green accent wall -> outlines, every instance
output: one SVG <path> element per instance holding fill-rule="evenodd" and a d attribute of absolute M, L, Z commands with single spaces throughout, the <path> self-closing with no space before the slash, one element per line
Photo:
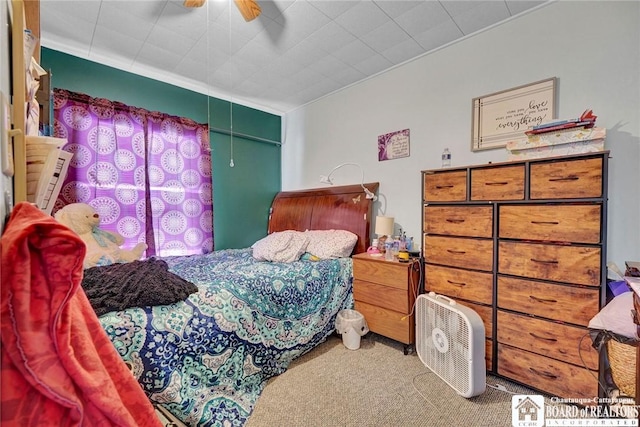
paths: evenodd
<path fill-rule="evenodd" d="M 234 167 L 230 167 L 231 145 L 230 128 L 236 133 L 277 142 L 281 141 L 281 116 L 233 103 L 233 115 L 230 102 L 212 97 L 207 101 L 207 95 L 89 61 L 47 48 L 41 48 L 41 66 L 51 73 L 51 86 L 124 103 L 128 105 L 188 118 L 201 123 L 210 123 L 210 140 L 212 151 L 215 249 L 238 248 L 247 247 L 266 235 L 269 211 L 273 198 L 281 189 L 281 149 L 280 144 L 233 136 L 233 151 Z"/>

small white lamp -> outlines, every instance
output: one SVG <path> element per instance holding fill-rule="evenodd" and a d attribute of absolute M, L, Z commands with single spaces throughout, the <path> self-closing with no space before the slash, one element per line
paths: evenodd
<path fill-rule="evenodd" d="M 394 231 L 394 225 L 395 221 L 394 217 L 380 216 L 376 216 L 375 232 L 379 238 L 379 244 L 383 249 L 387 238 L 392 236 Z"/>
<path fill-rule="evenodd" d="M 362 174 L 361 181 L 361 186 L 366 195 L 366 198 L 375 201 L 377 200 L 377 196 L 364 186 L 364 170 L 359 164 L 355 163 L 343 163 L 335 167 L 334 167 L 328 175 L 320 175 L 320 182 L 325 184 L 334 185 L 331 179 L 331 175 L 338 169 L 342 167 L 347 165 L 356 166 L 360 169 Z"/>

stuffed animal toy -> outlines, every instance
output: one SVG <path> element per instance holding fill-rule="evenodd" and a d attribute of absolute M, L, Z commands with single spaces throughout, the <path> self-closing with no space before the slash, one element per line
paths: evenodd
<path fill-rule="evenodd" d="M 124 243 L 124 239 L 120 234 L 100 229 L 100 216 L 90 205 L 83 203 L 75 203 L 64 206 L 54 216 L 57 221 L 66 226 L 79 235 L 86 245 L 87 250 L 84 261 L 84 268 L 120 263 L 125 263 L 140 259 L 147 247 L 146 243 L 139 243 L 133 248 L 129 250 L 119 247 Z"/>

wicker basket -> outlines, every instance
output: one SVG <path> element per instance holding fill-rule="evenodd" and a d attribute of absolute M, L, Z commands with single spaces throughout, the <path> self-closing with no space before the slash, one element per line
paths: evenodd
<path fill-rule="evenodd" d="M 635 398 L 636 394 L 636 347 L 626 344 L 621 343 L 611 338 L 607 343 L 607 350 L 608 358 L 610 363 L 612 376 L 614 381 L 621 393 L 626 396 Z"/>

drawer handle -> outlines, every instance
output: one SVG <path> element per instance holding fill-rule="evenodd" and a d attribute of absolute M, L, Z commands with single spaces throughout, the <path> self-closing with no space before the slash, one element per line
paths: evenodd
<path fill-rule="evenodd" d="M 546 303 L 556 303 L 557 301 L 558 300 L 552 299 L 545 299 L 533 296 L 533 295 L 528 296 L 535 301 L 537 302 Z"/>
<path fill-rule="evenodd" d="M 557 181 L 555 182 L 564 181 L 575 181 L 579 180 L 579 177 L 574 175 L 571 175 L 567 177 L 555 178 L 550 178 L 549 181 L 552 182 Z"/>
<path fill-rule="evenodd" d="M 557 339 L 553 338 L 549 338 L 540 336 L 535 334 L 536 333 L 530 332 L 530 335 L 535 338 L 538 339 L 553 342 L 557 342 Z"/>
<path fill-rule="evenodd" d="M 556 379 L 558 378 L 557 375 L 547 372 L 543 372 L 539 371 L 534 368 L 530 367 L 529 369 L 534 373 L 537 375 L 545 377 L 551 379 Z"/>
<path fill-rule="evenodd" d="M 560 223 L 557 221 L 531 221 L 532 224 L 541 225 L 557 225 Z"/>
<path fill-rule="evenodd" d="M 463 219 L 446 219 L 446 222 L 452 223 L 456 223 L 457 224 L 465 222 L 465 220 Z"/>
<path fill-rule="evenodd" d="M 436 189 L 454 188 L 453 187 L 455 186 L 451 185 L 438 185 L 437 184 Z"/>
<path fill-rule="evenodd" d="M 549 264 L 558 264 L 558 261 L 556 260 L 540 260 L 532 258 L 530 260 L 533 262 Z"/>
<path fill-rule="evenodd" d="M 462 287 L 466 286 L 466 283 L 462 282 L 457 282 L 449 280 L 447 280 L 447 282 L 453 285 L 459 286 Z"/>
<path fill-rule="evenodd" d="M 485 185 L 490 186 L 501 186 L 506 185 L 509 183 L 507 182 L 486 182 Z"/>
<path fill-rule="evenodd" d="M 447 249 L 447 252 L 454 254 L 466 254 L 466 251 L 461 251 L 449 249 Z"/>

